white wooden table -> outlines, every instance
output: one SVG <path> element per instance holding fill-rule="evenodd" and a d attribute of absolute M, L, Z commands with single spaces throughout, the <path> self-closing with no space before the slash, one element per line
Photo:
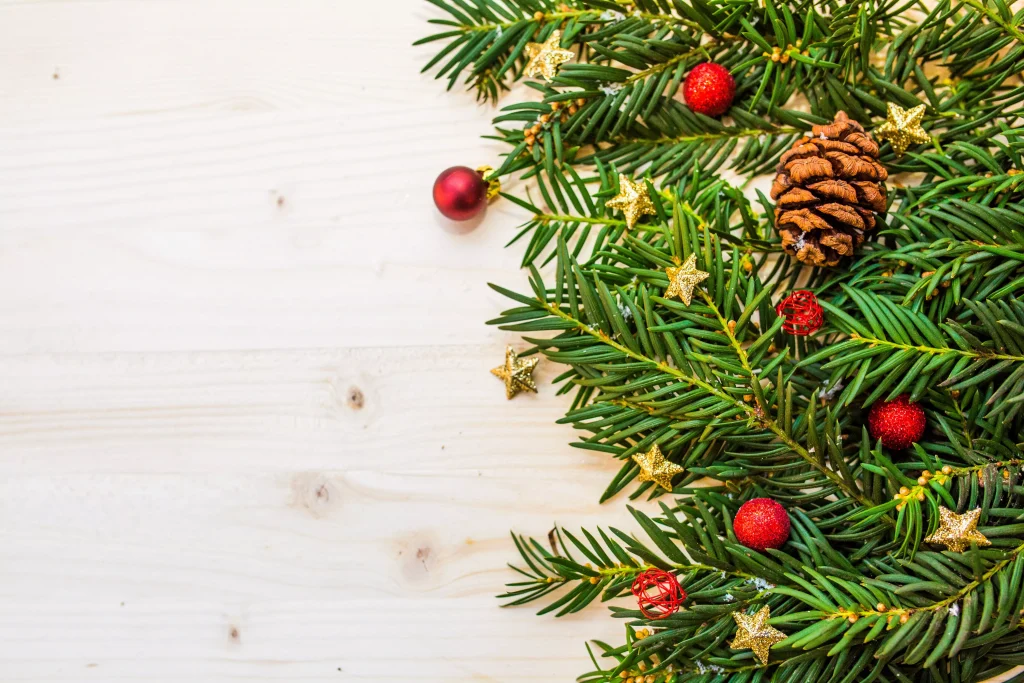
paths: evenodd
<path fill-rule="evenodd" d="M 452 233 L 433 210 L 429 185 L 443 167 L 492 162 L 501 148 L 481 140 L 495 111 L 418 74 L 431 49 L 411 47 L 435 12 L 421 0 L 37 0 L 0 0 L 0 681 L 566 681 L 588 668 L 584 638 L 622 639 L 621 626 L 598 607 L 567 619 L 536 618 L 531 609 L 500 610 L 492 597 L 513 575 L 503 564 L 516 556 L 507 529 L 544 536 L 554 523 L 632 527 L 620 501 L 599 508 L 595 501 L 616 467 L 608 459 L 569 448 L 570 430 L 552 424 L 567 404 L 549 387 L 507 403 L 500 383 L 488 373 L 513 337 L 482 325 L 507 303 L 484 283 L 523 287 L 518 249 L 502 250 L 522 214 L 499 204 L 474 233 Z M 558 371 L 548 364 L 538 374 L 545 381 Z"/>
<path fill-rule="evenodd" d="M 598 508 L 595 501 L 615 468 L 607 459 L 568 447 L 572 430 L 552 424 L 567 404 L 550 387 L 508 403 L 490 368 L 500 363 L 508 336 L 482 324 L 506 304 L 485 283 L 524 286 L 517 249 L 502 249 L 522 214 L 506 204 L 469 235 L 446 231 L 430 200 L 431 182 L 446 165 L 492 163 L 500 147 L 481 140 L 495 111 L 418 73 L 431 51 L 410 46 L 437 13 L 423 0 L 357 3 L 350 0 L 9 0 L 0 2 L 0 681 L 564 681 L 589 668 L 583 641 L 590 636 L 621 640 L 621 626 L 598 607 L 572 619 L 536 618 L 531 609 L 500 610 L 493 597 L 513 575 L 503 564 L 515 557 L 508 529 L 544 536 L 553 524 L 630 523 L 620 502 Z"/>

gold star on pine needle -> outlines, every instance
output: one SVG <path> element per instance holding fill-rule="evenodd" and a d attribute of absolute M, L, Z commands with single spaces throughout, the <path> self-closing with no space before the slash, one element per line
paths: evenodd
<path fill-rule="evenodd" d="M 522 391 L 531 391 L 536 393 L 537 389 L 532 374 L 539 360 L 537 357 L 520 360 L 512 347 L 507 346 L 504 364 L 492 369 L 491 373 L 505 381 L 507 399 L 511 399 Z"/>
<path fill-rule="evenodd" d="M 678 296 L 686 306 L 690 305 L 694 288 L 701 282 L 709 277 L 709 273 L 696 269 L 696 254 L 691 254 L 680 268 L 666 267 L 666 274 L 669 279 L 669 285 L 664 294 L 665 299 Z"/>
<path fill-rule="evenodd" d="M 880 139 L 889 141 L 897 157 L 902 157 L 908 147 L 912 144 L 923 144 L 931 141 L 931 136 L 923 130 L 920 124 L 925 112 L 926 106 L 922 104 L 907 110 L 893 103 L 888 103 L 887 121 L 875 129 L 875 135 Z"/>
<path fill-rule="evenodd" d="M 606 207 L 615 210 L 621 210 L 624 215 L 627 229 L 632 229 L 643 215 L 656 215 L 656 211 L 648 193 L 647 185 L 643 181 L 636 183 L 632 182 L 627 176 L 619 174 L 619 194 L 606 202 Z"/>
<path fill-rule="evenodd" d="M 638 478 L 641 483 L 653 481 L 670 492 L 673 488 L 671 481 L 674 476 L 683 472 L 683 468 L 665 459 L 658 445 L 654 445 L 649 452 L 633 454 L 632 458 L 640 467 L 641 471 Z"/>
<path fill-rule="evenodd" d="M 555 30 L 544 43 L 528 43 L 526 47 L 526 54 L 529 59 L 525 71 L 525 75 L 531 78 L 542 77 L 548 81 L 553 79 L 560 65 L 574 58 L 576 54 L 572 51 L 560 48 L 561 31 Z"/>
<path fill-rule="evenodd" d="M 984 535 L 977 530 L 977 525 L 981 512 L 980 508 L 968 511 L 963 514 L 958 514 L 945 507 L 939 507 L 940 523 L 939 528 L 924 540 L 929 543 L 940 543 L 946 545 L 949 551 L 962 552 L 968 548 L 973 542 L 979 546 L 987 546 L 991 543 Z"/>
<path fill-rule="evenodd" d="M 764 665 L 768 664 L 769 649 L 772 645 L 786 639 L 786 634 L 768 625 L 767 622 L 770 617 L 770 607 L 766 605 L 753 615 L 748 615 L 737 611 L 732 615 L 738 626 L 736 638 L 729 644 L 731 649 L 751 649 Z"/>

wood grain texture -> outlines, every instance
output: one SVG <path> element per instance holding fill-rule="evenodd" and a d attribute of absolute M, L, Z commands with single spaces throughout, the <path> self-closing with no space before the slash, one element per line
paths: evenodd
<path fill-rule="evenodd" d="M 511 337 L 482 325 L 505 304 L 485 283 L 522 284 L 516 251 L 502 249 L 520 216 L 499 204 L 480 228 L 464 235 L 436 216 L 428 190 L 438 170 L 455 163 L 485 163 L 499 150 L 481 141 L 494 111 L 417 73 L 428 52 L 411 48 L 432 11 L 422 0 L 403 0 L 386 8 L 334 0 L 114 0 L 65 2 L 0 2 L 0 477 L 0 675 L 3 681 L 372 681 L 568 680 L 588 666 L 583 642 L 587 637 L 621 638 L 621 626 L 599 609 L 568 619 L 537 618 L 530 609 L 500 610 L 493 597 L 513 574 L 504 565 L 515 556 L 508 529 L 544 536 L 554 523 L 631 525 L 621 505 L 595 505 L 612 469 L 606 459 L 567 447 L 572 432 L 552 423 L 565 407 L 550 387 L 507 403 L 500 383 L 489 374 Z"/>
<path fill-rule="evenodd" d="M 492 596 L 511 575 L 504 565 L 515 554 L 507 535 L 509 526 L 543 536 L 553 523 L 630 525 L 621 506 L 593 504 L 609 474 L 606 460 L 567 447 L 565 430 L 550 423 L 556 401 L 549 395 L 506 402 L 500 384 L 487 373 L 496 346 L 303 350 L 9 355 L 0 360 L 0 373 L 7 380 L 0 411 L 3 477 L 0 481 L 0 595 L 0 664 L 5 680 L 324 680 L 546 680 L 569 677 L 584 666 L 584 637 L 618 637 L 620 627 L 598 610 L 568 620 L 539 619 L 529 610 L 499 610 Z M 549 381 L 555 368 L 546 367 L 540 379 Z"/>
<path fill-rule="evenodd" d="M 492 597 L 510 577 L 508 528 L 543 536 L 554 523 L 632 527 L 620 502 L 599 508 L 595 501 L 615 468 L 607 459 L 567 447 L 571 432 L 552 423 L 566 405 L 547 384 L 557 368 L 541 366 L 542 393 L 506 402 L 500 384 L 488 374 L 510 337 L 481 324 L 506 304 L 484 284 L 522 285 L 517 250 L 502 250 L 521 214 L 499 203 L 479 229 L 463 234 L 436 216 L 427 189 L 442 167 L 489 162 L 500 149 L 482 140 L 494 111 L 417 73 L 430 50 L 410 47 L 434 12 L 421 0 L 394 0 L 386 5 L 340 0 L 2 0 L 0 9 L 0 552 L 0 680 L 15 681 L 566 681 L 587 668 L 584 638 L 621 639 L 621 626 L 598 608 L 562 620 L 535 617 L 530 609 L 499 610 Z"/>

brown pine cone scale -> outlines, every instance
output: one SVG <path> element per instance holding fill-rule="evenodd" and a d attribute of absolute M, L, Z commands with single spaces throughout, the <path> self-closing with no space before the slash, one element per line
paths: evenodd
<path fill-rule="evenodd" d="M 876 224 L 875 214 L 885 212 L 887 170 L 878 162 L 879 146 L 861 125 L 840 110 L 831 124 L 813 126 L 810 136 L 796 141 L 780 159 L 771 192 L 772 199 L 776 200 L 775 225 L 781 237 L 784 250 L 805 264 L 835 266 L 843 256 L 851 256 Z"/>

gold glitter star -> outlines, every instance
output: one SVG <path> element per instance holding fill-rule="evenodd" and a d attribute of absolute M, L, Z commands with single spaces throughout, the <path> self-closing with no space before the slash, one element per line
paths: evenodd
<path fill-rule="evenodd" d="M 766 605 L 753 615 L 748 615 L 737 611 L 732 615 L 738 626 L 736 638 L 730 644 L 731 649 L 751 649 L 764 665 L 768 664 L 769 649 L 772 645 L 786 639 L 786 634 L 768 625 L 767 622 L 770 617 L 770 607 Z"/>
<path fill-rule="evenodd" d="M 656 211 L 648 193 L 647 185 L 643 181 L 636 183 L 632 182 L 627 176 L 619 174 L 619 194 L 606 202 L 606 207 L 622 211 L 626 221 L 627 229 L 632 229 L 640 218 L 644 215 L 656 215 Z"/>
<path fill-rule="evenodd" d="M 560 48 L 561 31 L 555 30 L 544 43 L 528 43 L 526 47 L 526 54 L 529 60 L 525 70 L 525 75 L 531 78 L 542 77 L 548 81 L 553 79 L 560 65 L 574 58 L 576 54 L 572 51 Z"/>
<path fill-rule="evenodd" d="M 939 528 L 924 540 L 929 543 L 940 543 L 946 545 L 949 551 L 962 552 L 970 547 L 972 541 L 979 546 L 988 546 L 991 542 L 976 529 L 981 513 L 981 508 L 968 511 L 961 515 L 956 513 L 945 507 L 939 507 L 940 523 Z"/>
<path fill-rule="evenodd" d="M 666 274 L 669 279 L 669 285 L 664 294 L 665 299 L 678 296 L 686 306 L 690 305 L 694 288 L 701 282 L 709 277 L 709 273 L 696 269 L 696 254 L 691 254 L 684 263 L 682 267 L 675 268 L 671 267 L 666 267 Z"/>
<path fill-rule="evenodd" d="M 522 391 L 531 391 L 536 393 L 537 389 L 532 374 L 539 360 L 535 357 L 523 360 L 519 359 L 512 346 L 507 346 L 504 364 L 492 369 L 491 373 L 505 381 L 507 399 L 511 399 Z"/>
<path fill-rule="evenodd" d="M 925 113 L 926 105 L 922 104 L 906 110 L 895 104 L 888 103 L 887 121 L 875 129 L 875 135 L 880 139 L 889 141 L 897 157 L 902 157 L 908 147 L 912 144 L 923 144 L 931 141 L 931 136 L 919 125 Z"/>
<path fill-rule="evenodd" d="M 632 458 L 640 467 L 641 471 L 638 478 L 641 483 L 653 481 L 670 492 L 673 488 L 671 482 L 674 476 L 683 472 L 683 468 L 665 459 L 658 445 L 654 445 L 649 452 L 633 454 Z"/>

